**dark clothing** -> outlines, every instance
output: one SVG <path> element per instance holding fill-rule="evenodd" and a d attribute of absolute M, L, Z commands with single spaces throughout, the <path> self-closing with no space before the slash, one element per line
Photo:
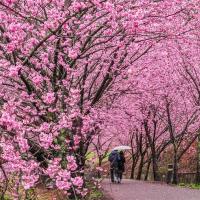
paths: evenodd
<path fill-rule="evenodd" d="M 123 176 L 123 172 L 119 170 L 118 169 L 118 174 L 119 182 L 121 182 Z"/>
<path fill-rule="evenodd" d="M 118 166 L 119 156 L 118 151 L 112 151 L 110 155 L 109 156 L 108 161 L 109 159 L 110 163 L 111 168 L 118 168 Z"/>
<path fill-rule="evenodd" d="M 123 174 L 123 173 L 125 170 L 125 158 L 123 154 L 120 154 L 118 162 L 118 177 L 120 180 L 119 181 L 121 182 Z"/>
<path fill-rule="evenodd" d="M 108 160 L 110 161 L 110 170 L 111 180 L 112 182 L 116 181 L 114 179 L 115 175 L 116 177 L 118 173 L 118 168 L 119 156 L 118 151 L 112 151 L 110 155 L 109 156 Z"/>
<path fill-rule="evenodd" d="M 125 171 L 125 157 L 121 155 L 119 157 L 118 165 L 118 169 L 123 172 Z"/>
<path fill-rule="evenodd" d="M 111 182 L 114 183 L 115 181 L 116 169 L 114 168 L 110 168 L 110 174 Z"/>

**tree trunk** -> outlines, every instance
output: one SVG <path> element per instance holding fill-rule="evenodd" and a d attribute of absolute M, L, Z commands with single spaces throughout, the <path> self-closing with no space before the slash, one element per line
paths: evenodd
<path fill-rule="evenodd" d="M 134 179 L 135 170 L 136 164 L 137 163 L 136 160 L 135 156 L 132 156 L 132 160 L 131 173 L 130 179 Z"/>
<path fill-rule="evenodd" d="M 138 170 L 137 178 L 135 179 L 140 180 L 141 180 L 142 173 L 144 164 L 144 157 L 142 154 L 141 158 Z"/>
<path fill-rule="evenodd" d="M 101 169 L 102 163 L 102 158 L 99 158 L 99 162 L 98 165 Z M 98 171 L 98 178 L 101 178 L 101 173 L 102 172 Z"/>
<path fill-rule="evenodd" d="M 4 188 L 1 194 L 0 195 L 0 199 L 3 200 L 5 199 L 5 193 L 7 192 L 8 186 L 8 179 L 5 171 L 2 165 L 0 165 L 0 167 L 2 171 L 4 177 L 5 183 Z"/>
<path fill-rule="evenodd" d="M 197 148 L 197 166 L 196 179 L 196 183 L 199 184 L 200 184 L 200 133 L 198 133 L 198 137 Z"/>
<path fill-rule="evenodd" d="M 173 175 L 172 184 L 177 184 L 178 182 L 178 175 L 177 177 L 178 169 L 178 165 L 177 154 L 177 150 L 174 150 L 174 154 L 173 167 Z"/>
<path fill-rule="evenodd" d="M 144 180 L 147 181 L 148 179 L 149 172 L 151 163 L 151 158 L 147 164 L 147 167 Z"/>
<path fill-rule="evenodd" d="M 155 155 L 152 155 L 152 163 L 153 175 L 154 181 L 160 181 L 160 179 L 158 167 L 157 159 Z"/>
<path fill-rule="evenodd" d="M 135 165 L 134 161 L 133 163 L 132 161 L 131 174 L 130 179 L 134 179 Z"/>

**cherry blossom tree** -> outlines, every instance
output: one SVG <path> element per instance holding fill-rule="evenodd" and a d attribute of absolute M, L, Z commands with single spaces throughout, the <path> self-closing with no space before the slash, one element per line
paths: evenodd
<path fill-rule="evenodd" d="M 158 165 L 157 161 L 160 157 L 162 152 L 168 147 L 173 146 L 174 158 L 174 183 L 177 183 L 177 164 L 196 139 L 199 128 L 199 109 L 194 99 L 198 100 L 198 90 L 196 94 L 193 87 L 197 87 L 193 83 L 199 74 L 195 68 L 190 69 L 195 70 L 193 74 L 195 78 L 191 79 L 191 74 L 189 78 L 184 74 L 180 75 L 180 71 L 182 68 L 183 59 L 179 49 L 176 43 L 172 49 L 168 42 L 157 45 L 157 50 L 153 52 L 150 52 L 138 62 L 144 64 L 138 69 L 133 69 L 131 86 L 134 87 L 134 93 L 127 95 L 127 94 L 118 100 L 116 104 L 121 106 L 117 106 L 118 113 L 121 117 L 121 125 L 118 120 L 120 128 L 122 123 L 124 128 L 123 130 L 127 134 L 122 135 L 123 141 L 130 142 L 129 145 L 132 146 L 131 141 L 132 141 L 131 136 L 136 142 L 137 140 L 134 136 L 136 130 L 141 130 L 142 137 L 146 137 L 147 146 L 150 148 L 154 178 L 158 179 Z M 123 113 L 131 117 L 126 120 L 122 120 L 126 118 Z M 142 129 L 134 128 L 141 124 Z M 131 135 L 130 132 L 131 128 L 129 129 L 130 123 L 132 127 Z M 188 43 L 184 48 L 189 48 Z M 134 146 L 139 147 L 139 143 Z M 158 52 L 162 50 L 162 54 Z M 151 64 L 151 68 L 147 67 Z M 138 73 L 141 69 L 142 73 Z"/>
<path fill-rule="evenodd" d="M 197 107 L 199 107 L 200 92 L 199 83 L 199 79 L 200 73 L 198 68 L 199 64 L 198 54 L 199 52 L 199 46 L 198 42 L 191 44 L 190 45 L 194 51 L 189 51 L 179 44 L 180 43 L 177 44 L 179 52 L 178 51 L 181 61 L 179 72 L 182 78 L 185 80 L 188 93 L 194 104 Z M 199 183 L 200 181 L 200 144 L 200 138 L 199 129 L 197 134 L 198 136 L 198 142 L 196 150 L 197 152 L 197 169 L 196 182 Z M 195 35 L 197 40 L 198 41 L 199 36 L 197 35 Z M 191 55 L 192 53 L 192 57 Z"/>

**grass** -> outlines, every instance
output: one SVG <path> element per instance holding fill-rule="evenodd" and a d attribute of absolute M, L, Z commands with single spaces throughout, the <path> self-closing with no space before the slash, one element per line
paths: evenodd
<path fill-rule="evenodd" d="M 88 181 L 87 183 L 86 181 L 86 186 L 89 190 L 88 194 L 85 199 L 88 200 L 102 200 L 104 199 L 104 195 L 102 190 L 95 186 L 95 185 L 92 181 Z"/>
<path fill-rule="evenodd" d="M 193 184 L 195 183 L 188 184 L 184 183 L 180 183 L 179 185 L 180 187 L 184 187 L 193 189 L 197 189 L 200 190 L 200 184 Z"/>
<path fill-rule="evenodd" d="M 11 200 L 11 198 L 7 195 L 5 195 L 4 198 L 4 200 Z"/>
<path fill-rule="evenodd" d="M 87 161 L 88 160 L 92 160 L 94 157 L 96 160 L 96 162 L 98 158 L 95 152 L 88 152 L 86 156 Z M 108 157 L 110 153 L 109 151 L 105 156 L 105 159 L 104 157 L 103 162 L 108 160 Z"/>
<path fill-rule="evenodd" d="M 96 154 L 93 152 L 88 152 L 86 156 L 87 161 L 88 160 L 90 160 L 95 157 L 96 157 Z"/>
<path fill-rule="evenodd" d="M 99 200 L 103 199 L 104 196 L 102 191 L 100 190 L 97 189 L 93 190 L 90 194 L 90 195 L 87 200 Z"/>

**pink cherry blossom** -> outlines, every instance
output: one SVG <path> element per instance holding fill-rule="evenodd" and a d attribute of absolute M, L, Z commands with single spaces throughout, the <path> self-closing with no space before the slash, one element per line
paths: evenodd
<path fill-rule="evenodd" d="M 52 104 L 55 100 L 55 98 L 54 93 L 50 92 L 46 94 L 43 98 L 44 102 L 48 104 Z"/>
<path fill-rule="evenodd" d="M 71 179 L 73 184 L 74 185 L 80 188 L 83 186 L 83 181 L 82 177 L 76 177 Z"/>

